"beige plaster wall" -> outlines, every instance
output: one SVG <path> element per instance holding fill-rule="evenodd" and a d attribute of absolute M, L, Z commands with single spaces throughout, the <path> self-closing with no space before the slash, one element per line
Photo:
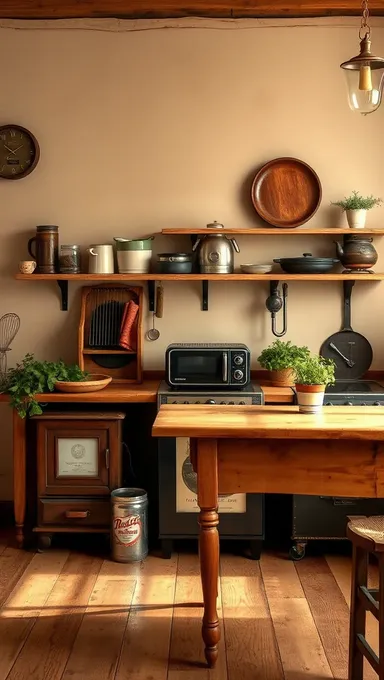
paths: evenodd
<path fill-rule="evenodd" d="M 55 284 L 15 282 L 12 277 L 19 260 L 27 257 L 26 243 L 37 224 L 59 224 L 62 243 L 87 244 L 111 240 L 114 235 L 135 237 L 167 227 L 200 227 L 215 219 L 231 227 L 256 227 L 259 223 L 249 200 L 249 181 L 258 166 L 276 156 L 291 155 L 304 159 L 316 169 L 324 186 L 322 207 L 308 226 L 338 226 L 340 216 L 328 204 L 353 189 L 384 195 L 383 132 L 384 108 L 366 119 L 353 114 L 348 109 L 339 63 L 357 51 L 356 20 L 263 22 L 194 21 L 190 21 L 160 22 L 94 22 L 99 30 L 39 28 L 6 22 L 0 30 L 0 62 L 2 66 L 0 121 L 20 123 L 33 131 L 41 144 L 41 160 L 33 175 L 19 182 L 0 182 L 1 229 L 0 254 L 1 291 L 0 312 L 18 312 L 22 324 L 11 353 L 11 363 L 32 351 L 38 358 L 76 360 L 76 331 L 79 314 L 79 290 L 71 286 L 69 313 L 60 312 Z M 223 283 L 211 284 L 209 313 L 200 312 L 200 286 L 190 283 L 165 284 L 165 317 L 157 322 L 162 337 L 155 343 L 144 342 L 145 368 L 162 368 L 165 347 L 172 341 L 241 341 L 251 346 L 254 367 L 259 351 L 272 340 L 269 316 L 265 309 L 267 284 Z M 317 350 L 324 338 L 339 328 L 341 319 L 341 288 L 337 283 L 289 284 L 288 338 Z M 335 250 L 331 238 L 323 237 L 239 238 L 241 254 L 236 256 L 237 264 L 311 252 L 330 256 Z M 382 284 L 359 284 L 353 294 L 353 326 L 367 335 L 374 348 L 374 368 L 384 368 Z M 11 498 L 11 426 L 8 406 L 0 407 L 2 442 L 0 453 L 0 499 Z M 158 238 L 156 250 L 189 249 L 188 238 Z M 384 24 L 377 19 L 373 35 L 375 52 L 384 53 Z M 371 226 L 383 226 L 384 209 L 376 209 L 369 216 Z M 145 330 L 150 324 L 148 313 L 144 315 Z"/>

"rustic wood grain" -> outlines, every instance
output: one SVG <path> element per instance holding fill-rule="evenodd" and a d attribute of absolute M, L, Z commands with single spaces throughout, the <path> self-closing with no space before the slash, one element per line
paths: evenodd
<path fill-rule="evenodd" d="M 205 662 L 201 640 L 201 620 L 203 609 L 202 592 L 200 576 L 199 560 L 197 555 L 180 554 L 178 563 L 173 621 L 169 663 L 168 680 L 227 680 L 227 672 L 225 650 L 225 640 L 223 634 L 223 643 L 219 654 L 217 666 L 213 669 L 204 668 Z M 218 607 L 218 614 L 222 624 L 221 599 L 219 590 Z"/>
<path fill-rule="evenodd" d="M 24 526 L 26 503 L 26 491 L 25 487 L 26 467 L 26 419 L 22 419 L 14 408 L 13 413 L 13 481 L 14 503 L 14 511 L 16 530 L 16 540 L 20 548 L 23 547 L 24 539 Z"/>
<path fill-rule="evenodd" d="M 263 580 L 268 599 L 301 598 L 305 597 L 304 592 L 297 574 L 294 563 L 290 560 L 275 553 L 263 552 L 261 556 L 260 565 Z"/>
<path fill-rule="evenodd" d="M 360 0 L 288 0 L 253 0 L 248 3 L 244 0 L 234 3 L 227 0 L 192 0 L 183 3 L 179 0 L 2 0 L 0 14 L 1 18 L 44 18 L 101 17 L 179 17 L 183 16 L 228 17 L 294 17 L 340 15 L 360 15 Z M 370 10 L 372 14 L 383 14 L 382 0 L 370 0 Z"/>
<path fill-rule="evenodd" d="M 170 404 L 161 406 L 153 427 L 153 436 L 187 436 L 195 438 L 210 438 L 288 439 L 311 439 L 384 440 L 384 407 L 375 406 L 369 407 L 360 406 L 344 407 L 324 407 L 319 415 L 300 414 L 297 406 L 238 406 L 176 405 Z"/>
<path fill-rule="evenodd" d="M 347 660 L 349 644 L 349 610 L 344 598 L 325 559 L 308 557 L 309 558 L 296 563 L 296 568 L 323 645 L 327 659 L 334 677 L 341 678 L 347 678 L 348 672 Z"/>
<path fill-rule="evenodd" d="M 221 580 L 222 602 L 227 652 L 228 675 L 230 680 L 283 680 L 283 674 L 273 626 L 263 585 L 258 562 L 230 556 L 223 555 L 221 559 Z"/>
<path fill-rule="evenodd" d="M 6 678 L 24 643 L 31 631 L 39 615 L 43 612 L 44 617 L 44 607 L 69 555 L 69 551 L 56 551 L 45 554 L 36 554 L 31 561 L 18 581 L 17 585 L 9 596 L 0 612 L 0 637 L 1 643 L 0 666 L 0 678 Z"/>
<path fill-rule="evenodd" d="M 62 674 L 82 620 L 83 615 L 102 563 L 99 558 L 71 554 L 66 563 L 54 587 L 45 604 L 44 616 L 40 616 L 34 626 L 17 660 L 8 676 L 7 680 L 25 680 L 29 678 L 36 680 L 59 680 Z"/>
<path fill-rule="evenodd" d="M 115 680 L 147 680 L 152 677 L 158 680 L 167 680 L 167 673 L 174 599 L 177 564 L 177 557 L 173 556 L 170 560 L 161 560 L 155 557 L 148 557 L 143 564 L 131 565 L 137 576 L 137 583 L 132 603 L 132 607 L 125 633 L 120 660 Z"/>
<path fill-rule="evenodd" d="M 123 638 L 129 614 L 131 602 L 136 584 L 136 576 L 130 572 L 129 565 L 116 563 L 106 560 L 103 564 L 90 597 L 75 643 L 61 680 L 114 680 Z"/>
<path fill-rule="evenodd" d="M 78 281 L 101 281 L 116 282 L 139 281 L 201 281 L 205 280 L 218 282 L 223 281 L 262 281 L 279 280 L 288 281 L 292 280 L 311 281 L 342 281 L 351 279 L 351 274 L 336 273 L 320 274 L 292 274 L 284 273 L 280 272 L 265 274 L 245 274 L 241 273 L 225 274 L 220 274 L 219 280 L 217 274 L 203 274 L 199 273 L 191 274 L 76 274 L 25 274 L 17 273 L 14 278 L 21 281 L 55 281 L 59 280 Z M 384 280 L 384 273 L 375 273 L 358 274 L 358 281 L 379 281 Z"/>
<path fill-rule="evenodd" d="M 310 446 L 311 456 L 308 455 L 308 441 L 300 439 L 278 440 L 262 440 L 255 442 L 251 440 L 219 440 L 219 493 L 257 492 L 367 497 L 384 497 L 383 479 L 384 457 L 384 445 L 365 441 L 323 440 L 311 440 Z"/>
<path fill-rule="evenodd" d="M 33 558 L 33 554 L 23 551 L 19 551 L 12 547 L 6 547 L 1 556 L 0 557 L 0 607 L 2 606 L 15 586 L 25 570 Z"/>

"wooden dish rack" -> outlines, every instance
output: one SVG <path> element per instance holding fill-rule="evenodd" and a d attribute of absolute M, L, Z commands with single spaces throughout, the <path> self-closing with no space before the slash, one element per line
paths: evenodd
<path fill-rule="evenodd" d="M 130 286 L 105 284 L 91 287 L 83 287 L 82 292 L 81 311 L 78 342 L 79 366 L 90 373 L 104 373 L 110 375 L 115 382 L 128 383 L 142 383 L 142 335 L 141 331 L 143 298 L 143 288 Z M 119 343 L 120 329 L 125 307 L 131 300 L 137 304 L 139 308 L 130 335 L 132 349 L 124 349 Z"/>

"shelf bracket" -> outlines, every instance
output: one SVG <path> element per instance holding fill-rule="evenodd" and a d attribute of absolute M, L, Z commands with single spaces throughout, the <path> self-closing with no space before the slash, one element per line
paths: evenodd
<path fill-rule="evenodd" d="M 61 293 L 61 311 L 68 311 L 68 280 L 57 280 L 57 283 L 60 289 Z"/>
<path fill-rule="evenodd" d="M 156 282 L 153 280 L 149 280 L 147 281 L 148 291 L 148 302 L 149 312 L 155 312 L 155 300 L 156 286 Z"/>
<path fill-rule="evenodd" d="M 202 283 L 202 311 L 208 311 L 209 291 L 209 284 L 208 280 L 203 280 Z"/>

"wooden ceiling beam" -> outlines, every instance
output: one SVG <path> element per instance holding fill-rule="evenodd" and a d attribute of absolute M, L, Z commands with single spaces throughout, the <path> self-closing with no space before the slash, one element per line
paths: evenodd
<path fill-rule="evenodd" d="M 192 16 L 233 18 L 250 17 L 270 18 L 313 17 L 357 15 L 361 13 L 361 0 L 0 0 L 0 18 L 15 19 L 46 19 L 115 17 L 120 18 L 166 18 Z M 370 0 L 370 11 L 372 15 L 384 16 L 384 0 Z"/>

